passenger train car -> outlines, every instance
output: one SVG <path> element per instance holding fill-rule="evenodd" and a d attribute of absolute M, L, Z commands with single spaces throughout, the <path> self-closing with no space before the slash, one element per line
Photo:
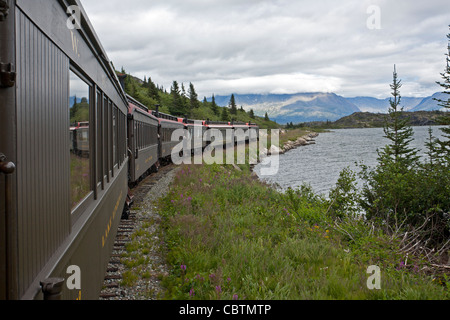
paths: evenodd
<path fill-rule="evenodd" d="M 158 108 L 150 113 L 159 119 L 159 126 L 158 137 L 160 141 L 160 158 L 164 161 L 169 160 L 173 150 L 181 141 L 173 141 L 172 136 L 175 130 L 184 129 L 184 125 L 178 121 L 177 117 L 159 112 Z"/>
<path fill-rule="evenodd" d="M 159 126 L 159 119 L 152 115 L 146 107 L 136 100 L 127 95 L 129 101 L 128 122 L 128 131 L 129 165 L 129 181 L 131 185 L 136 184 L 143 175 L 149 170 L 153 168 L 155 171 L 159 166 L 159 150 L 160 148 L 158 136 Z"/>
<path fill-rule="evenodd" d="M 207 145 L 207 141 L 205 138 L 205 132 L 207 131 L 207 127 L 205 125 L 205 121 L 198 121 L 192 120 L 185 118 L 179 118 L 178 121 L 183 123 L 186 133 L 189 133 L 188 137 L 189 139 L 189 145 L 191 149 L 191 154 L 198 154 L 202 152 Z"/>
<path fill-rule="evenodd" d="M 106 269 L 128 190 L 127 118 L 128 101 L 109 61 L 79 1 L 33 0 L 1 0 L 0 37 L 1 86 L 0 91 L 0 273 L 0 299 L 41 299 L 50 297 L 58 288 L 62 289 L 62 299 L 98 299 Z M 70 14 L 79 9 L 80 20 L 74 21 Z M 84 123 L 79 126 L 70 126 L 74 123 Z"/>
<path fill-rule="evenodd" d="M 89 122 L 83 122 L 79 123 L 76 123 L 70 126 L 70 150 L 75 154 L 80 157 L 89 157 Z"/>
<path fill-rule="evenodd" d="M 172 151 L 181 141 L 171 138 L 175 130 L 184 129 L 191 133 L 191 139 L 205 137 L 200 143 L 192 143 L 192 150 L 200 151 L 212 143 L 218 146 L 228 142 L 204 139 L 212 129 L 220 129 L 225 135 L 236 129 L 258 128 L 253 124 L 221 123 L 184 119 L 151 110 L 126 94 L 79 0 L 0 0 L 0 279 L 0 300 L 39 299 L 91 300 L 98 299 L 120 219 L 130 203 L 129 188 L 151 170 L 158 170 L 161 162 L 170 161 Z"/>

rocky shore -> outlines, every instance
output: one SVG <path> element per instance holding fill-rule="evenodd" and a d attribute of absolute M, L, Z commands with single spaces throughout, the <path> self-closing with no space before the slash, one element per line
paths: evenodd
<path fill-rule="evenodd" d="M 316 143 L 314 139 L 318 137 L 320 135 L 317 133 L 313 132 L 298 138 L 297 140 L 293 141 L 290 140 L 285 143 L 282 148 L 272 145 L 268 151 L 267 149 L 267 155 L 272 155 L 283 154 L 293 149 L 295 149 L 301 146 L 305 146 L 314 144 Z"/>

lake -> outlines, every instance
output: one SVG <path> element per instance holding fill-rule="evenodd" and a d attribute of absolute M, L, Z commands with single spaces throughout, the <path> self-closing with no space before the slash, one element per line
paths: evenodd
<path fill-rule="evenodd" d="M 277 183 L 282 190 L 286 190 L 290 187 L 295 189 L 305 183 L 310 184 L 315 192 L 327 196 L 330 189 L 334 187 L 342 170 L 349 167 L 358 173 L 359 169 L 355 163 L 362 163 L 373 168 L 377 163 L 377 149 L 381 149 L 391 141 L 384 137 L 384 132 L 382 128 L 373 128 L 371 129 L 342 129 L 320 134 L 316 139 L 316 144 L 297 148 L 279 156 L 279 169 L 277 174 L 271 176 L 261 177 L 261 163 L 255 167 L 254 171 L 261 179 L 270 183 Z M 426 151 L 425 144 L 428 138 L 428 127 L 414 127 L 414 140 L 410 146 L 418 148 L 423 156 Z M 433 136 L 442 138 L 441 127 L 433 126 Z"/>

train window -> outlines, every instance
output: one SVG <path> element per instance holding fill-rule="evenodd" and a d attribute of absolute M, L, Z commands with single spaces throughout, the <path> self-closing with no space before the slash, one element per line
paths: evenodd
<path fill-rule="evenodd" d="M 102 155 L 103 159 L 103 175 L 106 182 L 109 182 L 108 173 L 108 123 L 107 118 L 108 120 L 108 99 L 105 95 L 104 97 L 103 112 L 102 118 L 103 128 L 103 143 L 102 141 L 103 151 Z"/>
<path fill-rule="evenodd" d="M 116 122 L 117 116 L 118 111 L 116 106 L 114 106 L 113 111 L 112 125 L 113 127 L 113 165 L 114 167 L 117 163 L 118 165 L 117 152 L 117 126 Z"/>
<path fill-rule="evenodd" d="M 103 187 L 103 177 L 102 175 L 103 167 L 102 152 L 101 152 L 103 128 L 102 123 L 102 113 L 103 115 L 102 108 L 103 110 L 102 105 L 103 97 L 102 92 L 98 91 L 97 92 L 97 113 L 96 111 L 97 116 L 96 133 L 97 131 L 96 152 L 97 150 L 96 157 L 96 162 L 97 162 L 96 166 L 97 170 L 96 171 L 97 175 L 96 180 L 97 186 L 100 185 Z"/>
<path fill-rule="evenodd" d="M 89 131 L 90 109 L 90 86 L 73 72 L 71 70 L 70 75 L 70 91 L 69 108 L 71 140 L 70 143 L 70 176 L 71 198 L 71 206 L 73 210 L 88 194 L 91 190 L 90 181 L 90 154 Z"/>

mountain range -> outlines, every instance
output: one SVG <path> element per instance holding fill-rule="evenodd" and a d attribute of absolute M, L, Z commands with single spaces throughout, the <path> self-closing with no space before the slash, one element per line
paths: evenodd
<path fill-rule="evenodd" d="M 242 106 L 247 111 L 253 109 L 254 113 L 259 116 L 264 116 L 266 112 L 270 119 L 275 121 L 280 124 L 308 122 L 315 121 L 334 121 L 357 112 L 383 113 L 387 113 L 390 105 L 390 98 L 383 99 L 379 99 L 371 97 L 364 97 L 346 98 L 333 93 L 324 93 L 317 92 L 313 93 L 281 94 L 234 94 L 235 100 L 238 107 Z M 419 98 L 409 97 L 402 97 L 401 104 L 405 111 L 433 111 L 442 109 L 434 99 L 448 100 L 448 96 L 443 93 L 437 93 L 432 96 Z M 230 101 L 231 95 L 227 96 L 215 96 L 216 104 L 220 106 L 227 106 Z M 211 97 L 207 100 L 211 101 Z"/>

